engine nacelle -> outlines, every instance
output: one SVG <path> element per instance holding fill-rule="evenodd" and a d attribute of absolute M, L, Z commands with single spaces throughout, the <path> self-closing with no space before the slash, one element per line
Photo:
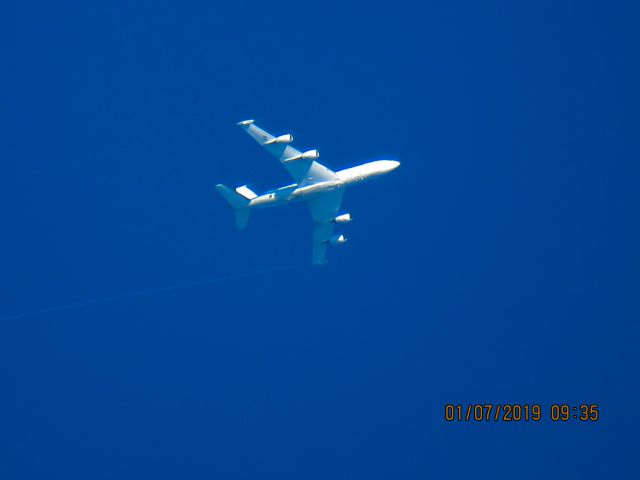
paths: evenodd
<path fill-rule="evenodd" d="M 352 221 L 352 218 L 350 214 L 349 213 L 345 213 L 335 217 L 334 221 L 337 223 L 348 223 Z"/>
<path fill-rule="evenodd" d="M 313 160 L 318 159 L 320 155 L 318 150 L 316 149 L 312 149 L 314 150 L 305 151 L 301 156 L 302 159 L 309 159 Z"/>
<path fill-rule="evenodd" d="M 266 142 L 265 141 L 265 145 L 274 144 L 288 144 L 293 142 L 293 135 L 289 134 L 284 134 L 286 135 L 281 135 Z"/>
<path fill-rule="evenodd" d="M 314 149 L 314 150 L 305 151 L 305 152 L 295 156 L 283 160 L 285 163 L 300 160 L 313 160 L 318 159 L 320 155 L 318 150 Z"/>
<path fill-rule="evenodd" d="M 336 235 L 332 236 L 329 240 L 329 242 L 332 246 L 336 246 L 341 245 L 347 242 L 347 238 L 344 235 L 340 234 L 341 235 Z"/>

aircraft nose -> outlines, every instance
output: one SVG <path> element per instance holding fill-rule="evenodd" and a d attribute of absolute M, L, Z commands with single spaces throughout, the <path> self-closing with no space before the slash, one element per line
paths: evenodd
<path fill-rule="evenodd" d="M 396 169 L 400 166 L 400 162 L 393 160 L 387 160 L 386 162 L 385 160 L 386 166 L 386 168 L 388 172 L 392 171 Z"/>

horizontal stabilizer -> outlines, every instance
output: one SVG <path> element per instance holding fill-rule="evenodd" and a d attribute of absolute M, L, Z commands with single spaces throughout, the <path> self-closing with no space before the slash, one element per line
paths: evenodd
<path fill-rule="evenodd" d="M 235 191 L 224 185 L 219 184 L 215 186 L 219 192 L 230 204 L 234 210 L 235 215 L 236 225 L 239 230 L 246 228 L 250 212 L 249 204 L 250 200 L 245 196 L 246 192 L 240 193 L 239 191 Z M 255 196 L 247 187 L 240 187 L 237 190 L 244 188 L 249 192 Z"/>
<path fill-rule="evenodd" d="M 219 192 L 231 205 L 234 209 L 243 208 L 248 205 L 249 201 L 246 197 L 224 185 L 219 184 L 215 186 Z"/>
<path fill-rule="evenodd" d="M 240 187 L 236 188 L 236 192 L 244 197 L 249 200 L 251 200 L 257 197 L 257 195 L 245 185 Z"/>

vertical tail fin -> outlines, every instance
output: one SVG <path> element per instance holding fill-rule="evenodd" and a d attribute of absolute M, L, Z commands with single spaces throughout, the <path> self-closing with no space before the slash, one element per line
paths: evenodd
<path fill-rule="evenodd" d="M 245 186 L 239 188 L 235 191 L 224 185 L 219 184 L 215 187 L 221 195 L 227 200 L 234 210 L 237 229 L 240 230 L 245 229 L 248 221 L 250 212 L 249 203 L 251 199 L 256 197 L 255 193 L 254 193 Z"/>

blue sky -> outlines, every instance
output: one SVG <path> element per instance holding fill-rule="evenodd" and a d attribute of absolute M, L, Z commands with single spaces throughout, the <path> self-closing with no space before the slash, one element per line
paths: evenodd
<path fill-rule="evenodd" d="M 214 4 L 210 2 L 25 2 L 5 17 L 9 51 L 5 110 L 8 114 L 1 175 L 0 326 L 0 477 L 4 478 L 314 478 L 594 478 L 631 476 L 637 444 L 639 276 L 637 8 L 630 2 L 471 2 L 371 4 L 316 2 Z M 331 252 L 327 268 L 310 267 L 311 220 L 304 204 L 253 213 L 247 232 L 235 232 L 231 210 L 212 188 L 220 182 L 263 190 L 289 182 L 286 171 L 233 125 L 249 117 L 275 133 L 293 133 L 300 149 L 318 148 L 327 167 L 336 169 L 383 157 L 401 160 L 400 170 L 347 192 L 343 206 L 356 220 L 343 228 L 350 243 Z M 599 423 L 445 423 L 445 403 L 599 403 Z"/>

